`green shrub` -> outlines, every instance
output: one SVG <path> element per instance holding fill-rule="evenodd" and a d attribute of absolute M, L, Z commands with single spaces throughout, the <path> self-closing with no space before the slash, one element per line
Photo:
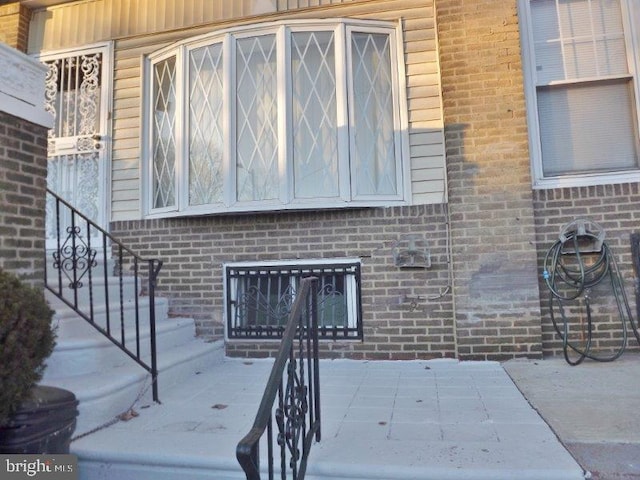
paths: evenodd
<path fill-rule="evenodd" d="M 49 307 L 42 292 L 24 283 L 14 275 L 5 271 L 0 268 L 0 425 L 4 423 L 9 415 L 14 411 L 29 394 L 32 387 L 41 379 L 45 366 L 44 360 L 50 355 L 55 344 L 55 336 L 51 323 L 54 312 Z"/>

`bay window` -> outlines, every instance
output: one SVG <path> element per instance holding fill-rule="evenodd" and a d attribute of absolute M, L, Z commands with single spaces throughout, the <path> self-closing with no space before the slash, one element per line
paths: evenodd
<path fill-rule="evenodd" d="M 403 66 L 397 25 L 380 22 L 332 21 L 302 21 L 286 24 L 257 25 L 190 39 L 157 52 L 146 59 L 148 120 L 146 128 L 144 184 L 146 211 L 149 216 L 309 208 L 327 208 L 402 204 L 409 198 L 408 185 L 407 121 Z"/>
<path fill-rule="evenodd" d="M 640 180 L 638 121 L 638 55 L 640 39 L 632 18 L 639 15 L 633 10 L 639 8 L 630 0 L 521 0 L 524 63 L 534 182 L 539 186 L 582 185 Z"/>

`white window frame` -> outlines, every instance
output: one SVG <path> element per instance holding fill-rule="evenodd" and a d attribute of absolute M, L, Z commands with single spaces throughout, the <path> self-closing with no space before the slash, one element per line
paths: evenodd
<path fill-rule="evenodd" d="M 151 157 L 153 150 L 151 130 L 153 123 L 153 104 L 152 93 L 153 67 L 145 62 L 143 69 L 143 77 L 147 82 L 145 93 L 145 100 L 143 104 L 144 131 L 149 133 L 143 137 L 145 141 L 141 150 L 146 153 L 147 160 L 144 164 L 143 174 L 142 178 L 146 179 L 143 184 L 144 203 L 149 210 L 160 214 L 173 212 L 179 203 L 183 188 L 178 180 L 182 175 L 182 169 L 181 162 L 176 158 L 175 173 L 173 181 L 174 189 L 175 205 L 156 208 L 152 207 L 153 203 L 153 161 Z M 177 101 L 181 98 L 178 94 L 182 89 L 182 76 L 176 73 L 177 82 L 176 87 L 176 137 L 184 135 L 184 124 L 181 120 L 184 116 L 183 101 Z M 158 55 L 155 59 L 156 64 L 175 56 L 176 70 L 182 61 L 183 52 L 168 50 Z M 176 149 L 176 155 L 180 154 Z"/>
<path fill-rule="evenodd" d="M 523 66 L 525 97 L 526 103 L 533 189 L 543 189 L 634 182 L 640 182 L 640 167 L 630 170 L 605 173 L 571 174 L 549 177 L 545 177 L 543 171 L 540 127 L 537 102 L 536 70 L 533 37 L 533 27 L 531 19 L 530 0 L 518 0 Z M 636 129 L 640 124 L 640 26 L 640 7 L 635 0 L 619 0 L 621 6 L 624 26 L 625 42 L 630 74 L 635 99 Z M 551 82 L 552 85 L 575 83 L 573 81 Z"/>
<path fill-rule="evenodd" d="M 300 20 L 267 23 L 227 29 L 185 40 L 162 49 L 143 58 L 143 122 L 141 174 L 142 212 L 148 218 L 224 213 L 284 210 L 406 205 L 411 199 L 410 162 L 405 72 L 401 22 L 393 22 L 328 19 L 324 20 Z M 291 95 L 292 89 L 290 78 L 291 53 L 290 34 L 305 31 L 330 31 L 334 32 L 338 143 L 338 169 L 339 195 L 331 198 L 295 198 L 294 187 Z M 235 106 L 231 109 L 228 103 L 234 100 L 235 80 L 235 43 L 237 39 L 275 33 L 277 40 L 278 98 L 278 150 L 279 194 L 277 199 L 262 201 L 239 201 L 236 194 L 235 132 Z M 349 158 L 352 140 L 347 129 L 351 122 L 348 104 L 353 94 L 350 71 L 349 37 L 353 31 L 367 33 L 383 33 L 389 35 L 392 69 L 398 72 L 393 77 L 393 102 L 396 193 L 392 195 L 376 195 L 357 197 L 352 189 L 352 169 Z M 189 206 L 189 129 L 188 84 L 189 54 L 193 49 L 211 44 L 221 41 L 223 50 L 225 104 L 223 108 L 224 146 L 222 171 L 225 175 L 223 201 L 219 203 Z M 171 56 L 176 56 L 176 73 L 177 83 L 176 136 L 183 139 L 177 146 L 175 173 L 176 206 L 153 208 L 153 169 L 152 122 L 153 108 L 152 87 L 154 67 L 157 63 Z"/>

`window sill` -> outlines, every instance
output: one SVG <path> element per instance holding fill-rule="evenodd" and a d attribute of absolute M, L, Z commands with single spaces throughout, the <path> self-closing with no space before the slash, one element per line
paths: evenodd
<path fill-rule="evenodd" d="M 633 171 L 628 171 L 604 174 L 576 175 L 568 175 L 536 180 L 533 185 L 533 190 L 556 189 L 563 188 L 582 187 L 600 185 L 614 184 L 633 183 L 640 182 L 640 171 L 635 170 Z"/>
<path fill-rule="evenodd" d="M 382 208 L 408 206 L 409 202 L 402 200 L 384 200 L 376 201 L 366 200 L 368 201 L 334 202 L 318 203 L 317 201 L 306 203 L 294 203 L 286 205 L 282 204 L 265 204 L 260 206 L 254 205 L 250 206 L 246 205 L 229 207 L 223 206 L 212 206 L 194 207 L 187 210 L 179 211 L 173 211 L 151 212 L 144 216 L 145 219 L 171 218 L 182 217 L 209 216 L 223 216 L 237 214 L 273 213 L 284 212 L 330 210 L 357 209 L 368 208 Z"/>

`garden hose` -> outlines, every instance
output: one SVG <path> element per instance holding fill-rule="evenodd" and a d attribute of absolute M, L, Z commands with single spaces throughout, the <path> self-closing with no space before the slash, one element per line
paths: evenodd
<path fill-rule="evenodd" d="M 562 340 L 565 360 L 571 365 L 578 365 L 586 358 L 602 362 L 612 362 L 623 354 L 627 344 L 629 324 L 637 341 L 640 345 L 640 334 L 631 312 L 621 276 L 615 259 L 604 239 L 604 230 L 598 225 L 587 220 L 579 219 L 564 226 L 558 239 L 547 252 L 544 261 L 543 277 L 547 286 L 551 293 L 549 300 L 550 315 L 554 328 Z M 622 338 L 620 347 L 612 354 L 607 356 L 597 355 L 592 352 L 593 323 L 591 301 L 591 289 L 608 279 L 615 299 L 622 326 Z M 583 330 L 584 340 L 580 346 L 569 339 L 569 321 L 564 309 L 574 305 L 583 298 L 586 311 L 586 326 Z M 556 308 L 562 319 L 562 327 L 556 319 Z M 577 359 L 570 358 L 570 350 L 578 355 Z"/>

